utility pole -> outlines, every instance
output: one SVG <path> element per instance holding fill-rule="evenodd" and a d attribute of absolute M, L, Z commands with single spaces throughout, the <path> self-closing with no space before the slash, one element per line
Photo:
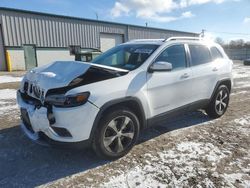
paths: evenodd
<path fill-rule="evenodd" d="M 96 20 L 99 20 L 98 14 L 99 13 L 95 12 L 96 18 Z"/>
<path fill-rule="evenodd" d="M 202 32 L 200 33 L 200 37 L 204 38 L 205 34 L 205 29 L 202 29 Z"/>

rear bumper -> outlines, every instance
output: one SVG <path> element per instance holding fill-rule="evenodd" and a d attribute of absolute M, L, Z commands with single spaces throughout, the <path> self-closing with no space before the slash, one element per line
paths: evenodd
<path fill-rule="evenodd" d="M 17 93 L 17 102 L 22 112 L 22 117 L 21 128 L 30 139 L 39 143 L 44 144 L 49 142 L 54 143 L 59 143 L 57 142 L 66 143 L 73 143 L 85 141 L 88 142 L 95 118 L 99 110 L 97 107 L 88 102 L 81 106 L 70 108 L 58 108 L 52 107 L 52 114 L 55 120 L 52 125 L 48 118 L 48 111 L 47 107 L 41 106 L 40 108 L 36 108 L 35 105 L 28 101 L 24 100 L 19 90 Z M 47 137 L 49 139 L 43 139 Z"/>

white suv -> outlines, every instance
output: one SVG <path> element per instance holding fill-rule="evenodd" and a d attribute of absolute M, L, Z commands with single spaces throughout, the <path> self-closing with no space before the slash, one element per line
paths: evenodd
<path fill-rule="evenodd" d="M 197 38 L 183 37 L 174 37 L 169 39 L 149 40 L 135 40 L 114 47 L 96 58 L 90 63 L 71 61 L 65 62 L 59 61 L 29 71 L 25 76 L 17 93 L 17 98 L 21 111 L 22 122 L 21 126 L 25 133 L 33 140 L 44 143 L 83 143 L 93 147 L 98 154 L 109 159 L 114 159 L 125 155 L 135 144 L 141 130 L 164 120 L 173 114 L 199 109 L 204 109 L 210 117 L 217 118 L 223 115 L 228 107 L 230 91 L 232 86 L 232 62 L 218 44 Z"/>

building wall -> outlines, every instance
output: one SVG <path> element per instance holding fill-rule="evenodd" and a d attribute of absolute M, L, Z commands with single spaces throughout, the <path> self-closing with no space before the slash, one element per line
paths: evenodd
<path fill-rule="evenodd" d="M 92 20 L 59 16 L 55 16 L 46 14 L 41 14 L 22 11 L 6 10 L 0 8 L 0 18 L 2 23 L 5 46 L 21 46 L 24 44 L 36 44 L 37 47 L 67 47 L 70 45 L 81 45 L 81 47 L 89 47 L 100 48 L 100 33 L 106 33 L 121 34 L 125 36 L 125 41 L 133 39 L 144 38 L 164 38 L 175 35 L 190 36 L 197 36 L 197 34 L 185 32 L 167 30 L 136 26 Z"/>
<path fill-rule="evenodd" d="M 35 44 L 39 47 L 67 47 L 70 45 L 81 45 L 81 47 L 87 47 L 100 48 L 100 33 L 110 33 L 125 34 L 126 30 L 126 26 L 120 25 L 113 25 L 105 23 L 94 23 L 90 21 L 79 20 L 67 18 L 54 17 L 50 16 L 31 14 L 25 13 L 4 11 L 0 11 L 3 29 L 3 33 L 5 44 L 5 46 L 21 46 L 24 44 Z"/>
<path fill-rule="evenodd" d="M 193 37 L 198 36 L 197 34 L 184 32 L 173 31 L 169 30 L 165 30 L 153 28 L 149 28 L 143 27 L 144 28 L 138 27 L 130 26 L 128 30 L 128 32 L 129 40 L 138 39 L 152 39 L 167 38 L 175 36 L 186 36 Z"/>
<path fill-rule="evenodd" d="M 101 33 L 100 36 L 100 49 L 102 52 L 106 51 L 111 48 L 115 46 L 124 42 L 124 36 L 119 34 L 105 34 Z"/>
<path fill-rule="evenodd" d="M 72 61 L 74 60 L 74 56 L 70 56 L 68 49 L 60 49 L 38 48 L 36 49 L 37 61 L 37 65 L 40 66 L 50 63 L 54 61 Z M 25 70 L 25 62 L 23 49 L 19 48 L 8 48 L 7 50 L 9 53 L 13 70 Z"/>
<path fill-rule="evenodd" d="M 50 63 L 54 61 L 73 61 L 75 57 L 74 56 L 70 56 L 69 51 L 68 49 L 37 49 L 37 60 L 38 66 L 41 66 Z"/>
<path fill-rule="evenodd" d="M 0 23 L 2 27 L 2 33 L 5 49 L 10 50 L 10 56 L 12 60 L 13 70 L 24 70 L 25 67 L 22 46 L 25 44 L 35 44 L 38 49 L 37 52 L 37 56 L 38 66 L 56 60 L 72 60 L 74 56 L 69 56 L 69 52 L 67 48 L 71 45 L 80 45 L 83 49 L 84 47 L 91 48 L 101 48 L 100 39 L 100 34 L 118 34 L 123 36 L 124 42 L 129 40 L 143 38 L 147 39 L 152 38 L 167 38 L 173 36 L 197 36 L 197 34 L 185 32 L 160 29 L 130 25 L 108 22 L 93 20 L 47 14 L 4 8 L 0 8 Z M 0 54 L 3 59 L 6 54 Z M 4 70 L 3 65 L 0 70 Z M 48 50 L 40 50 L 46 48 Z M 58 48 L 62 48 L 59 51 Z"/>
<path fill-rule="evenodd" d="M 8 50 L 11 62 L 12 70 L 25 70 L 25 66 L 24 53 L 22 49 L 14 48 L 16 49 L 6 49 L 7 52 Z"/>

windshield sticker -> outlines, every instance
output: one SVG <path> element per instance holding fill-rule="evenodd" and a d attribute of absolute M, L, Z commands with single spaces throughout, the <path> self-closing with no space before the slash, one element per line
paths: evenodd
<path fill-rule="evenodd" d="M 133 52 L 135 53 L 139 53 L 150 54 L 154 51 L 151 49 L 137 49 Z"/>

